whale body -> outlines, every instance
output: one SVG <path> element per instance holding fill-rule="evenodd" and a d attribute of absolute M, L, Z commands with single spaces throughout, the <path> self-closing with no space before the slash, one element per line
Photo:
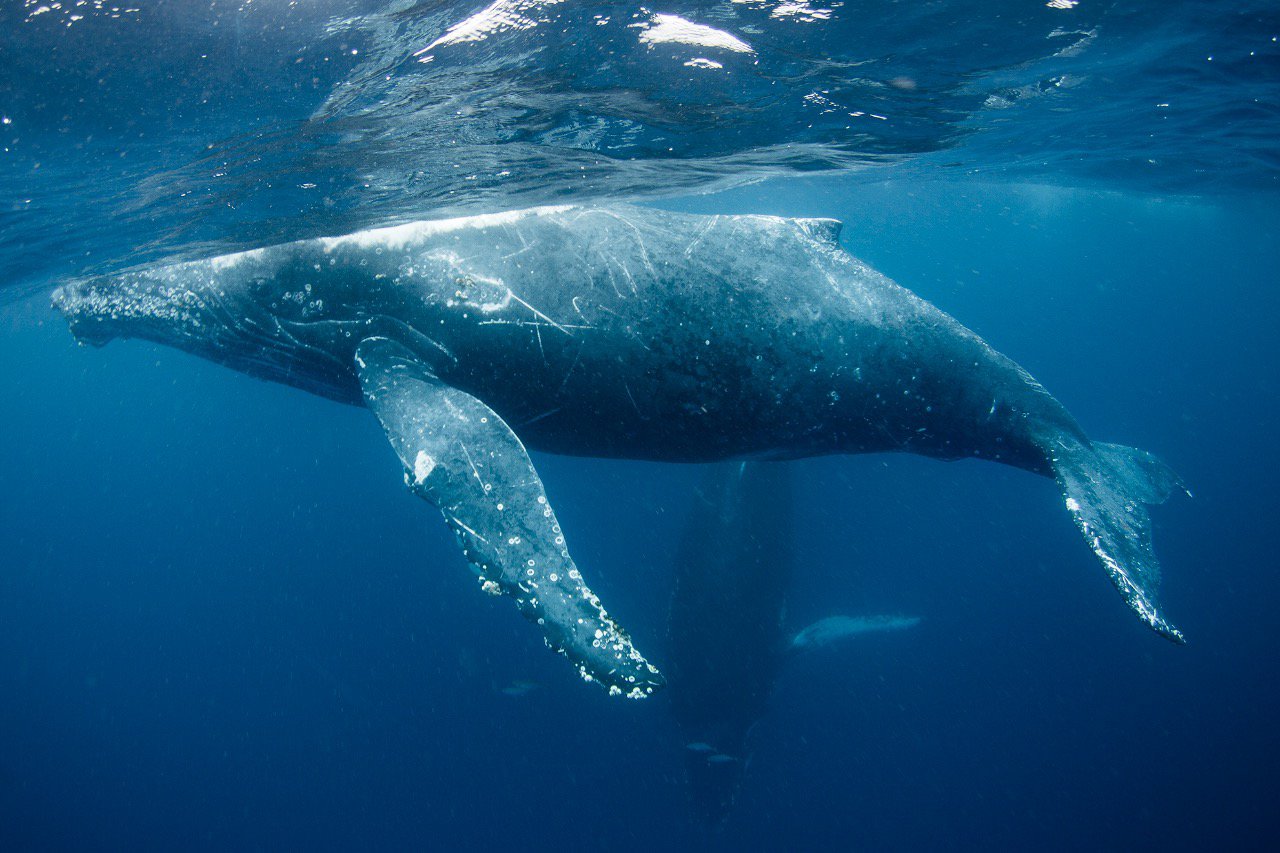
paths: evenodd
<path fill-rule="evenodd" d="M 1143 622 L 1173 641 L 1182 639 L 1157 606 L 1158 569 L 1145 505 L 1162 502 L 1180 483 L 1163 463 L 1143 451 L 1091 441 L 1063 406 L 1026 372 L 946 314 L 842 250 L 837 221 L 757 216 L 703 216 L 621 206 L 600 208 L 545 208 L 396 226 L 68 282 L 53 297 L 79 340 L 100 346 L 115 337 L 145 338 L 191 352 L 247 373 L 373 410 L 404 467 L 407 485 L 442 511 L 486 591 L 511 597 L 553 648 L 568 655 L 586 680 L 599 681 L 613 693 L 647 697 L 663 680 L 584 583 L 525 447 L 567 454 L 674 461 L 775 460 L 835 453 L 906 451 L 942 459 L 983 458 L 1056 478 L 1071 516 L 1120 593 Z"/>

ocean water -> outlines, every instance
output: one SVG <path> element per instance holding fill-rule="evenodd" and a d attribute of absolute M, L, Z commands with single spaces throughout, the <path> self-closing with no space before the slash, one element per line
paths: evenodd
<path fill-rule="evenodd" d="M 23 3 L 0 10 L 0 809 L 0 849 L 880 849 L 1268 849 L 1276 844 L 1275 500 L 1280 242 L 1280 16 L 1272 4 L 682 2 L 661 6 L 535 2 Z M 504 602 L 481 595 L 434 509 L 406 492 L 382 431 L 369 414 L 138 340 L 79 348 L 48 304 L 50 289 L 70 276 L 441 215 L 619 198 L 690 211 L 839 217 L 846 249 L 953 315 L 1034 373 L 1096 438 L 1151 449 L 1178 471 L 1194 494 L 1152 509 L 1165 608 L 1189 639 L 1179 648 L 1145 630 L 1119 601 L 1069 522 L 1052 482 L 1001 466 L 890 454 L 797 461 L 788 621 L 799 627 L 831 615 L 920 617 L 912 630 L 862 636 L 787 661 L 757 727 L 735 806 L 713 827 L 690 811 L 683 742 L 666 696 L 624 703 L 584 684 Z M 702 467 L 535 455 L 535 461 L 592 586 L 660 664 L 679 542 Z"/>

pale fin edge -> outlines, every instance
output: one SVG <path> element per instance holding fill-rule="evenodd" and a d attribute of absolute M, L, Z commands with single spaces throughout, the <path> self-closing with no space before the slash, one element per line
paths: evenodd
<path fill-rule="evenodd" d="M 1160 565 L 1153 548 L 1151 523 L 1146 505 L 1163 503 L 1176 489 L 1186 490 L 1178 476 L 1154 455 L 1131 447 L 1096 442 L 1089 444 L 1060 444 L 1051 461 L 1067 507 L 1078 529 L 1103 566 L 1117 590 L 1140 619 L 1158 633 L 1177 644 L 1186 642 L 1183 633 L 1166 619 L 1159 606 Z"/>

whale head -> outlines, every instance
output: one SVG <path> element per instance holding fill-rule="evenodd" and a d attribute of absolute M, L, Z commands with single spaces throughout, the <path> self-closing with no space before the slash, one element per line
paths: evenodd
<path fill-rule="evenodd" d="M 183 349 L 192 349 L 194 344 L 209 343 L 227 336 L 226 312 L 219 318 L 221 303 L 208 291 L 185 277 L 180 283 L 171 277 L 159 275 L 159 271 L 139 271 L 112 277 L 98 277 L 76 280 L 58 287 L 52 294 L 52 305 L 66 320 L 73 335 L 81 343 L 101 347 L 118 337 L 146 339 Z"/>
<path fill-rule="evenodd" d="M 143 339 L 188 352 L 260 378 L 283 383 L 346 402 L 359 402 L 359 389 L 350 360 L 308 338 L 306 324 L 300 322 L 307 307 L 290 293 L 281 294 L 271 278 L 231 268 L 223 259 L 215 259 L 128 271 L 117 275 L 84 278 L 65 283 L 52 293 L 52 305 L 66 320 L 73 335 L 80 343 L 101 347 L 118 337 Z"/>

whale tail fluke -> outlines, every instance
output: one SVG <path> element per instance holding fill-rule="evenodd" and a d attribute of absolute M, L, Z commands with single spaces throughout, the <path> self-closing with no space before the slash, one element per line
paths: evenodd
<path fill-rule="evenodd" d="M 1146 505 L 1163 503 L 1175 490 L 1186 490 L 1179 477 L 1154 455 L 1134 448 L 1097 442 L 1064 444 L 1059 442 L 1051 462 L 1067 507 L 1081 533 L 1107 571 L 1115 587 L 1138 616 L 1160 634 L 1177 643 L 1185 642 L 1182 632 L 1167 621 L 1159 609 L 1157 597 L 1161 572 L 1152 544 L 1151 524 Z"/>

